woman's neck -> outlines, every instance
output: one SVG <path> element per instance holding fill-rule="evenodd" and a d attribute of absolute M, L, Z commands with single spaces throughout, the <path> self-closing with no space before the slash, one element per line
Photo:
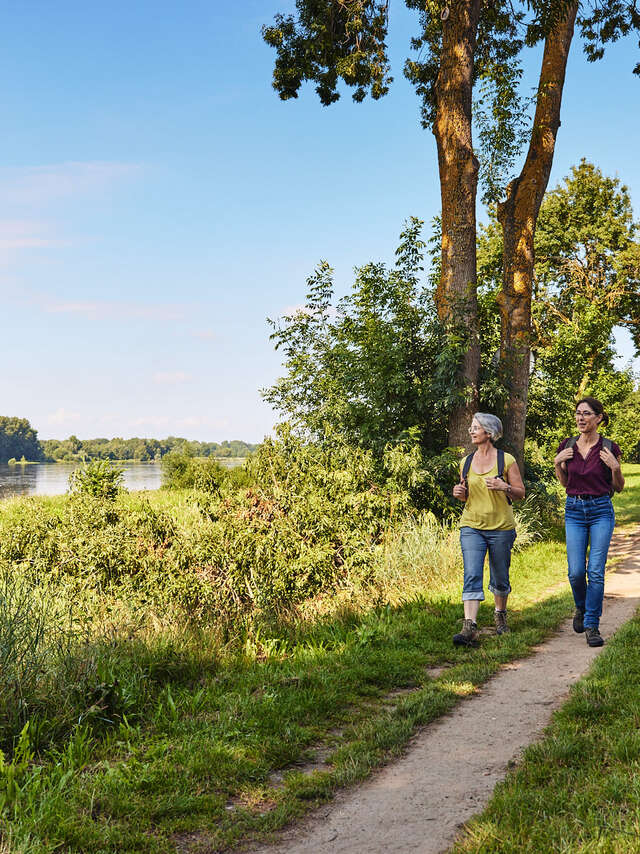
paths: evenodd
<path fill-rule="evenodd" d="M 494 447 L 490 440 L 488 440 L 476 446 L 476 452 L 479 456 L 484 457 L 489 457 Z"/>
<path fill-rule="evenodd" d="M 588 432 L 582 433 L 580 437 L 581 443 L 587 446 L 591 446 L 597 443 L 599 436 L 598 432 L 597 427 L 592 430 Z"/>

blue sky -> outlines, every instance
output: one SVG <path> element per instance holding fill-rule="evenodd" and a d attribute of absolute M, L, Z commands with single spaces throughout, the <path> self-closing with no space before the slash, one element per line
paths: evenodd
<path fill-rule="evenodd" d="M 281 364 L 268 339 L 267 317 L 276 317 L 304 300 L 305 280 L 321 257 L 334 265 L 339 293 L 347 289 L 354 266 L 375 259 L 390 260 L 403 221 L 412 214 L 428 221 L 438 212 L 439 197 L 434 137 L 420 128 L 417 98 L 401 73 L 415 19 L 399 0 L 391 4 L 390 44 L 395 82 L 388 97 L 376 103 L 353 104 L 348 93 L 332 108 L 322 108 L 310 86 L 297 101 L 281 102 L 271 88 L 272 52 L 261 40 L 260 26 L 294 5 L 290 0 L 147 2 L 95 4 L 65 0 L 13 0 L 4 5 L 0 52 L 0 108 L 3 118 L 3 156 L 0 167 L 0 289 L 4 306 L 2 329 L 5 369 L 0 380 L 0 414 L 27 416 L 41 437 L 181 436 L 212 441 L 235 438 L 259 442 L 277 420 L 258 392 L 277 378 Z M 612 46 L 601 63 L 587 64 L 576 40 L 569 65 L 551 188 L 584 156 L 628 185 L 637 211 L 640 206 L 640 165 L 637 157 L 640 81 L 630 73 L 639 50 L 632 40 Z M 629 340 L 619 336 L 623 362 L 633 356 Z M 532 86 L 540 57 L 533 55 L 527 64 Z"/>

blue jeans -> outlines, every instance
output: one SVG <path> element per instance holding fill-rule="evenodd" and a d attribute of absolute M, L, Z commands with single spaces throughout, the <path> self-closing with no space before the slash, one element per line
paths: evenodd
<path fill-rule="evenodd" d="M 462 600 L 484 600 L 483 581 L 483 571 L 486 554 L 488 550 L 490 573 L 489 590 L 495 595 L 506 597 L 511 591 L 509 579 L 509 572 L 512 548 L 516 538 L 516 530 L 485 530 L 463 526 L 460 531 L 460 537 L 464 566 L 464 579 Z"/>
<path fill-rule="evenodd" d="M 598 628 L 601 614 L 604 594 L 604 574 L 609 546 L 615 523 L 615 515 L 610 497 L 606 495 L 590 500 L 586 500 L 570 496 L 567 497 L 565 507 L 565 525 L 568 566 L 568 575 L 576 607 L 584 611 L 584 626 Z M 588 564 L 587 562 L 587 549 L 589 545 Z"/>

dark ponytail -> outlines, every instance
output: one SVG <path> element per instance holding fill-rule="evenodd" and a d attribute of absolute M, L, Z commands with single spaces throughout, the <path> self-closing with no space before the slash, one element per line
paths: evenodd
<path fill-rule="evenodd" d="M 598 400 L 589 396 L 587 396 L 580 399 L 576 404 L 576 409 L 583 403 L 587 404 L 593 411 L 597 415 L 601 415 L 602 417 L 600 424 L 606 427 L 609 423 L 609 416 L 604 410 L 602 403 Z"/>

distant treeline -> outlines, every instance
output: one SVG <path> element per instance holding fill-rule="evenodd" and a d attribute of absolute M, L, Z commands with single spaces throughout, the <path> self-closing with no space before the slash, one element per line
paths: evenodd
<path fill-rule="evenodd" d="M 26 418 L 0 416 L 0 462 L 24 459 L 28 461 L 78 461 L 96 459 L 149 461 L 160 459 L 174 449 L 193 456 L 224 458 L 247 457 L 259 446 L 238 440 L 224 441 L 220 443 L 190 441 L 184 438 L 171 436 L 163 440 L 140 438 L 123 439 L 119 438 L 108 439 L 104 438 L 81 440 L 74 435 L 64 440 L 53 439 L 38 441 L 37 433 Z"/>
<path fill-rule="evenodd" d="M 171 436 L 162 440 L 142 438 L 115 438 L 111 439 L 101 438 L 82 440 L 73 435 L 64 440 L 43 440 L 41 444 L 45 458 L 52 461 L 66 461 L 99 459 L 149 461 L 158 460 L 173 450 L 199 457 L 233 458 L 249 456 L 258 446 L 238 440 L 224 441 L 222 443 L 190 441 L 184 438 Z"/>

